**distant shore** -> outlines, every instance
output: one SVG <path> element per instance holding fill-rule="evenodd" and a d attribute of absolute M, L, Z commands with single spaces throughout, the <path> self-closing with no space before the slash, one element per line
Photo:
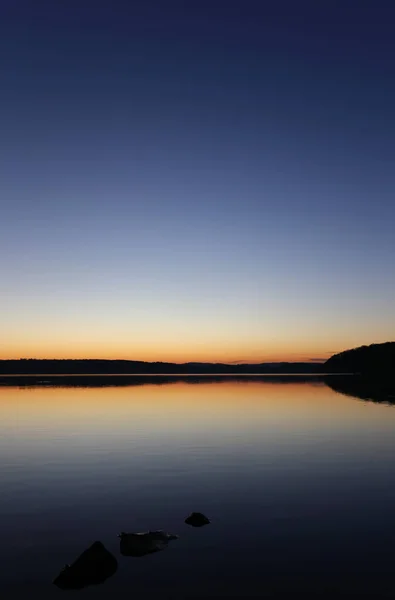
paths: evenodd
<path fill-rule="evenodd" d="M 290 362 L 238 364 L 191 362 L 186 363 L 150 362 L 126 360 L 72 359 L 20 359 L 18 360 L 0 360 L 0 376 L 7 375 L 37 375 L 41 376 L 78 375 L 120 376 L 131 375 L 222 375 L 251 374 L 256 375 L 260 374 L 301 373 L 316 373 L 322 370 L 322 363 L 304 362 Z"/>
<path fill-rule="evenodd" d="M 7 360 L 0 360 L 0 385 L 15 386 L 100 386 L 139 385 L 149 383 L 158 384 L 184 380 L 190 383 L 201 381 L 223 381 L 228 378 L 233 380 L 251 378 L 257 379 L 262 378 L 266 381 L 302 381 L 304 377 L 308 381 L 334 375 L 344 376 L 355 375 L 344 385 L 340 379 L 341 391 L 358 387 L 358 394 L 362 394 L 359 388 L 380 389 L 385 381 L 391 383 L 391 391 L 395 375 L 395 341 L 350 349 L 334 355 L 325 362 L 279 362 L 228 364 L 224 363 L 192 362 L 185 363 L 151 362 L 127 360 L 89 359 L 35 359 L 27 358 Z"/>

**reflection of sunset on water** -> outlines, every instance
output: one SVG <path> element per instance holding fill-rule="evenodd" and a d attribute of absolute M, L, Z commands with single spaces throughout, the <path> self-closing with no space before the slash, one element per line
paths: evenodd
<path fill-rule="evenodd" d="M 165 431 L 169 432 L 201 430 L 221 431 L 247 427 L 251 431 L 265 430 L 270 426 L 284 430 L 297 427 L 335 428 L 358 422 L 362 425 L 365 419 L 384 418 L 385 414 L 373 406 L 366 406 L 365 412 L 356 411 L 355 399 L 336 394 L 322 383 L 278 383 L 239 379 L 234 381 L 191 383 L 183 381 L 159 385 L 151 384 L 126 387 L 86 388 L 36 387 L 26 388 L 0 387 L 0 432 L 18 426 L 21 436 L 34 430 L 36 436 L 46 436 L 49 430 L 65 431 L 73 427 L 77 431 L 98 432 L 112 429 L 132 432 L 136 428 L 143 427 L 150 431 Z"/>

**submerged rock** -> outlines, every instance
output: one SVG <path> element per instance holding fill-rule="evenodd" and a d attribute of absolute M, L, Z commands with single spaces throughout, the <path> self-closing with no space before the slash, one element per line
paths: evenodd
<path fill-rule="evenodd" d="M 141 557 L 142 556 L 163 550 L 167 547 L 169 541 L 178 539 L 177 535 L 170 534 L 161 530 L 153 531 L 139 533 L 128 533 L 122 532 L 119 534 L 120 540 L 120 551 L 123 556 Z"/>
<path fill-rule="evenodd" d="M 210 520 L 204 515 L 201 513 L 197 512 L 193 512 L 185 519 L 185 523 L 194 527 L 200 527 L 205 525 L 210 524 Z"/>
<path fill-rule="evenodd" d="M 86 550 L 70 565 L 66 565 L 59 574 L 53 581 L 53 584 L 63 590 L 72 589 L 81 589 L 87 586 L 101 584 L 116 572 L 118 565 L 116 558 L 107 550 L 101 542 L 97 541 Z"/>

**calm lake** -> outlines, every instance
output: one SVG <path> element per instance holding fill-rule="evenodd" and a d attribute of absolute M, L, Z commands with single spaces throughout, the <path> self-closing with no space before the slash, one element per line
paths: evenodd
<path fill-rule="evenodd" d="M 295 378 L 263 378 L 175 381 L 116 387 L 0 387 L 0 598 L 54 598 L 71 596 L 91 598 L 297 597 L 360 597 L 383 598 L 395 596 L 395 408 L 339 393 L 317 378 L 307 381 Z M 51 582 L 65 563 L 70 563 L 97 539 L 118 559 L 118 571 L 103 584 L 74 592 L 60 591 Z M 143 531 L 161 528 L 180 536 L 163 551 L 137 559 L 120 556 L 118 533 Z M 191 511 L 202 511 L 212 520 L 210 525 L 197 529 L 183 523 Z"/>

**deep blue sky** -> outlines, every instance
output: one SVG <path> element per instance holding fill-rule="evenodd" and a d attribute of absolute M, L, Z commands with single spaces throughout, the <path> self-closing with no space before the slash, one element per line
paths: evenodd
<path fill-rule="evenodd" d="M 162 1 L 94 2 L 3 0 L 0 9 L 0 172 L 2 288 L 0 310 L 0 356 L 94 356 L 157 359 L 242 359 L 316 357 L 357 344 L 395 339 L 395 2 L 353 1 Z"/>

